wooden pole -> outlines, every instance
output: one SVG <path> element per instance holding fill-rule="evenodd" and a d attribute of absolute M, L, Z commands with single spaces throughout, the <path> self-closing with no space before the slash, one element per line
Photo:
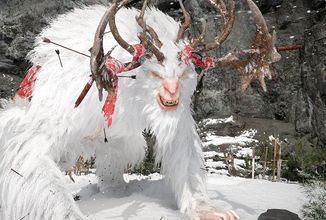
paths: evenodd
<path fill-rule="evenodd" d="M 272 170 L 273 174 L 273 179 L 271 180 L 275 181 L 275 170 L 276 166 L 277 154 L 277 146 L 276 139 L 274 139 L 274 155 L 273 159 L 274 157 Z"/>
<path fill-rule="evenodd" d="M 305 46 L 298 44 L 300 45 L 282 45 L 276 46 L 277 51 L 287 51 L 294 50 L 303 49 L 304 47 Z"/>
<path fill-rule="evenodd" d="M 265 147 L 265 155 L 264 159 L 263 172 L 263 177 L 265 178 L 267 163 L 267 159 L 268 151 L 268 147 Z"/>
<path fill-rule="evenodd" d="M 281 157 L 282 151 L 281 153 L 282 149 L 281 144 L 279 144 L 278 158 L 277 163 L 277 181 L 280 181 L 281 177 L 281 171 L 282 161 Z"/>
<path fill-rule="evenodd" d="M 255 179 L 255 147 L 253 148 L 252 163 L 252 179 Z"/>

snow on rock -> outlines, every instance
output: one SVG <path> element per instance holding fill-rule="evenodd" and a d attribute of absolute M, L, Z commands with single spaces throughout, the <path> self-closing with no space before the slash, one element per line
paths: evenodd
<path fill-rule="evenodd" d="M 242 132 L 240 136 L 243 137 L 245 137 L 252 138 L 256 135 L 257 131 L 256 129 L 248 129 L 250 130 L 246 130 Z"/>
<path fill-rule="evenodd" d="M 240 136 L 231 137 L 229 136 L 217 136 L 210 133 L 207 133 L 206 140 L 203 142 L 203 146 L 206 147 L 210 145 L 214 145 L 217 146 L 225 144 L 233 145 L 244 146 L 250 143 L 254 142 L 258 142 L 258 141 L 252 138 L 241 134 Z"/>
<path fill-rule="evenodd" d="M 218 168 L 223 169 L 227 168 L 226 164 L 222 161 L 213 161 L 210 159 L 211 160 L 206 160 L 205 165 L 207 167 L 214 168 Z"/>
<path fill-rule="evenodd" d="M 219 157 L 224 157 L 223 153 L 214 151 L 205 151 L 207 152 L 203 152 L 203 154 L 204 158 L 208 158 Z"/>
<path fill-rule="evenodd" d="M 218 146 L 224 144 L 230 144 L 241 146 L 243 146 L 253 142 L 259 142 L 253 138 L 257 132 L 257 130 L 253 129 L 243 131 L 239 136 L 232 137 L 230 136 L 222 136 L 216 135 L 214 131 L 212 131 L 202 132 L 206 134 L 205 135 L 203 142 L 203 146 L 206 147 L 210 145 L 213 145 Z M 214 119 L 212 118 L 204 119 L 200 122 L 202 130 L 205 130 L 205 127 L 212 125 L 219 124 L 234 123 L 235 121 L 232 115 L 230 117 L 221 119 Z"/>
<path fill-rule="evenodd" d="M 242 147 L 244 148 L 239 148 L 239 149 L 236 154 L 236 157 L 240 158 L 251 157 L 252 157 L 253 153 L 253 150 L 250 148 L 246 148 Z"/>
<path fill-rule="evenodd" d="M 232 137 L 228 136 L 219 136 L 215 135 L 210 132 L 207 132 L 207 134 L 205 140 L 203 140 L 203 144 L 204 146 L 215 145 L 217 146 L 225 144 L 243 146 L 253 142 L 258 142 L 257 140 L 253 138 L 257 132 L 257 130 L 253 129 L 243 131 L 239 136 Z"/>
<path fill-rule="evenodd" d="M 226 176 L 230 174 L 229 173 L 227 169 L 221 169 L 209 168 L 208 166 L 207 171 L 207 173 L 210 174 L 222 175 Z"/>
<path fill-rule="evenodd" d="M 242 167 L 246 166 L 245 165 L 245 161 L 242 159 L 234 159 L 235 166 L 236 165 Z"/>
<path fill-rule="evenodd" d="M 233 116 L 231 115 L 230 117 L 222 119 L 211 119 L 213 118 L 203 119 L 201 122 L 205 125 L 203 126 L 207 125 L 211 125 L 224 123 L 228 123 L 235 122 Z"/>
<path fill-rule="evenodd" d="M 222 124 L 231 123 L 236 123 L 232 115 L 228 118 L 220 119 L 205 119 L 200 122 L 200 133 L 204 135 L 202 135 L 202 140 L 204 148 L 212 150 L 210 151 L 204 152 L 205 164 L 206 169 L 208 173 L 221 174 L 227 174 L 232 171 L 233 176 L 236 169 L 237 175 L 245 176 L 250 172 L 245 170 L 245 158 L 251 158 L 253 154 L 252 145 L 258 142 L 254 137 L 258 131 L 254 129 L 250 129 L 242 131 L 239 135 L 235 136 L 223 136 L 219 135 L 219 126 L 225 126 Z M 233 166 L 232 161 L 233 158 L 238 159 Z M 213 126 L 217 124 L 217 127 Z M 222 171 L 222 169 L 226 169 Z"/>
<path fill-rule="evenodd" d="M 270 142 L 271 142 L 275 140 L 275 137 L 272 135 L 271 135 L 268 137 Z"/>
<path fill-rule="evenodd" d="M 157 219 L 168 220 L 187 219 L 177 209 L 173 194 L 162 179 L 161 174 L 153 174 L 149 176 L 129 175 L 125 175 L 125 178 L 128 183 L 120 189 L 112 189 L 112 191 L 104 193 L 98 191 L 96 178 L 94 174 L 90 174 L 86 176 L 73 176 L 77 183 L 72 183 L 67 176 L 72 194 L 78 194 L 80 199 L 77 203 L 82 211 L 87 215 L 90 220 L 116 220 L 135 219 L 150 220 Z M 305 201 L 302 186 L 295 184 L 277 183 L 264 180 L 256 180 L 224 176 L 222 175 L 208 175 L 208 192 L 213 204 L 217 207 L 223 209 L 233 209 L 239 214 L 242 220 L 253 220 L 257 219 L 259 215 L 268 209 L 275 208 L 286 209 L 297 214 Z"/>

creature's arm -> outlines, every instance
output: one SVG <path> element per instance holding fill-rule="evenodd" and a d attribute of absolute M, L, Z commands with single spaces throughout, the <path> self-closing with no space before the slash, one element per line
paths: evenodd
<path fill-rule="evenodd" d="M 162 170 L 170 183 L 175 193 L 178 205 L 181 211 L 189 215 L 192 219 L 209 220 L 231 220 L 238 219 L 238 216 L 232 211 L 220 212 L 210 205 L 210 202 L 206 190 L 206 183 L 204 163 L 202 151 L 202 145 L 194 124 L 185 126 L 180 129 L 181 133 L 176 136 L 171 146 L 165 146 L 165 150 L 162 165 Z"/>
<path fill-rule="evenodd" d="M 66 188 L 66 184 L 62 173 L 52 158 L 57 152 L 48 150 L 52 147 L 45 134 L 36 134 L 33 136 L 27 136 L 23 133 L 11 139 L 7 139 L 0 149 L 0 202 L 1 206 L 0 215 L 0 219 L 20 219 L 24 218 L 37 220 L 52 219 L 62 219 L 79 220 L 84 219 L 83 215 L 78 208 L 73 199 L 71 192 Z"/>
<path fill-rule="evenodd" d="M 175 193 L 178 205 L 181 212 L 190 213 L 197 209 L 197 207 L 208 202 L 208 198 L 206 193 L 205 178 L 204 161 L 202 156 L 201 143 L 199 137 L 193 124 L 187 123 L 189 125 L 182 127 L 172 140 L 168 140 L 172 135 L 165 134 L 164 138 L 157 134 L 157 155 L 162 157 L 162 171 L 171 185 Z M 165 145 L 161 144 L 163 143 L 168 143 Z"/>

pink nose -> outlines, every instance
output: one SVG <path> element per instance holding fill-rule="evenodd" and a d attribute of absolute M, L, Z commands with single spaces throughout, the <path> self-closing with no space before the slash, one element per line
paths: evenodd
<path fill-rule="evenodd" d="M 179 87 L 179 80 L 176 76 L 175 78 L 165 78 L 163 81 L 163 85 L 164 89 L 168 91 L 171 95 L 175 94 L 178 91 Z"/>

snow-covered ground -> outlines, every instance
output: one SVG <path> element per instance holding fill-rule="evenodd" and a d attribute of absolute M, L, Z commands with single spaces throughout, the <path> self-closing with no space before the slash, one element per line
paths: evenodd
<path fill-rule="evenodd" d="M 244 169 L 245 163 L 244 158 L 248 158 L 252 157 L 252 150 L 251 145 L 258 142 L 254 137 L 257 131 L 252 129 L 248 129 L 235 136 L 220 136 L 209 131 L 204 134 L 203 146 L 215 146 L 213 150 L 204 152 L 205 162 L 208 174 L 208 178 L 207 182 L 208 192 L 214 206 L 223 209 L 233 209 L 239 214 L 242 220 L 256 220 L 260 214 L 270 209 L 286 209 L 295 213 L 300 214 L 300 210 L 305 200 L 303 189 L 300 185 L 296 184 L 278 183 L 265 180 L 255 180 L 236 177 L 228 177 L 228 167 L 224 159 L 225 153 L 219 151 L 219 145 L 229 146 L 234 156 L 234 165 L 237 170 Z M 77 202 L 83 212 L 88 216 L 90 220 L 102 220 L 106 219 L 115 220 L 137 219 L 146 220 L 165 220 L 188 219 L 177 210 L 173 194 L 165 183 L 160 174 L 152 174 L 149 176 L 129 175 L 125 175 L 126 185 L 118 189 L 112 189 L 106 192 L 99 192 L 97 185 L 97 179 L 94 174 L 84 176 L 73 176 L 77 183 L 73 183 L 67 176 L 67 182 L 73 194 L 80 196 L 80 200 Z M 235 123 L 233 116 L 223 119 L 206 119 L 201 122 L 203 127 L 210 125 L 228 123 Z"/>
<path fill-rule="evenodd" d="M 113 219 L 120 220 L 132 219 L 151 220 L 163 220 L 186 219 L 183 215 L 178 212 L 173 196 L 169 188 L 159 174 L 153 174 L 149 176 L 125 175 L 125 180 L 129 183 L 119 189 L 113 189 L 107 193 L 99 192 L 96 184 L 97 180 L 94 174 L 90 174 L 86 176 L 74 176 L 76 183 L 72 183 L 67 176 L 67 181 L 73 194 L 77 194 L 81 197 L 78 203 L 80 208 L 90 219 L 95 220 Z M 299 213 L 302 205 L 305 201 L 302 187 L 300 185 L 283 183 L 276 183 L 263 180 L 256 180 L 224 176 L 222 175 L 209 175 L 207 180 L 209 196 L 215 206 L 224 209 L 233 209 L 240 215 L 242 220 L 256 220 L 260 214 L 272 208 L 286 209 L 295 213 Z"/>

